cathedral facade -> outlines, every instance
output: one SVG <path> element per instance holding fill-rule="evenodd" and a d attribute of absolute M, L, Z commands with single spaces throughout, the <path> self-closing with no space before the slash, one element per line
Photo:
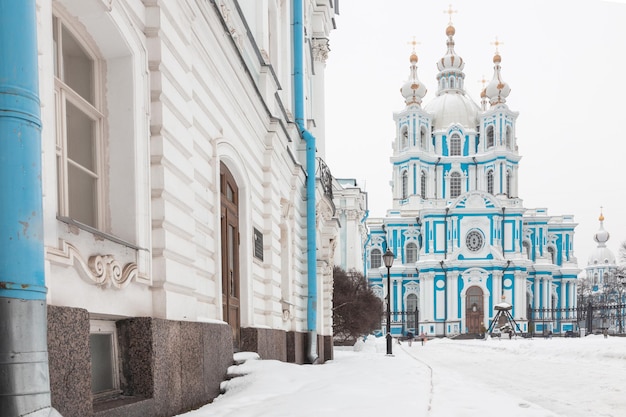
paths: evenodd
<path fill-rule="evenodd" d="M 400 90 L 407 106 L 394 114 L 396 133 L 391 160 L 393 205 L 384 218 L 372 218 L 367 221 L 369 236 L 365 246 L 366 274 L 372 288 L 383 299 L 389 295 L 392 336 L 399 336 L 409 332 L 439 336 L 482 333 L 491 326 L 498 306 L 507 305 L 516 323 L 516 331 L 520 333 L 550 331 L 556 334 L 570 330 L 577 324 L 570 313 L 556 314 L 553 319 L 534 323 L 530 318 L 534 309 L 556 310 L 575 307 L 578 268 L 573 249 L 575 223 L 572 215 L 552 216 L 545 208 L 527 209 L 518 193 L 519 163 L 516 129 L 518 113 L 508 107 L 506 100 L 511 90 L 501 76 L 501 58 L 497 50 L 493 60 L 494 67 L 493 78 L 482 91 L 480 104 L 473 101 L 465 91 L 464 61 L 455 51 L 455 27 L 450 23 L 446 30 L 447 50 L 437 64 L 438 69 L 436 94 L 426 106 L 421 105 L 427 89 L 418 77 L 416 52 L 410 56 L 410 76 Z M 389 270 L 382 261 L 387 249 L 394 253 L 394 261 Z M 385 321 L 380 330 L 387 332 Z"/>

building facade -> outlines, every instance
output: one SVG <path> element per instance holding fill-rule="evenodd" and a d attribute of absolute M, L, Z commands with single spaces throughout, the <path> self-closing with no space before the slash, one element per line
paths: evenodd
<path fill-rule="evenodd" d="M 455 51 L 455 29 L 451 22 L 446 31 L 446 52 L 438 62 L 436 94 L 425 107 L 421 106 L 427 90 L 418 77 L 416 52 L 411 53 L 409 78 L 400 89 L 407 106 L 393 116 L 396 131 L 391 160 L 393 203 L 385 218 L 368 218 L 369 236 L 365 250 L 367 277 L 375 292 L 383 299 L 389 295 L 391 314 L 391 332 L 395 337 L 411 331 L 436 336 L 453 336 L 461 334 L 480 334 L 490 327 L 498 306 L 508 305 L 520 332 L 544 331 L 565 332 L 575 326 L 575 317 L 568 314 L 552 321 L 530 324 L 531 309 L 575 307 L 578 269 L 574 251 L 574 231 L 576 224 L 570 215 L 550 216 L 545 208 L 526 209 L 518 193 L 519 163 L 516 129 L 518 113 L 508 107 L 506 99 L 511 90 L 501 74 L 501 55 L 495 50 L 493 77 L 483 90 L 479 104 L 467 95 L 465 88 L 464 60 Z M 381 256 L 390 249 L 396 257 L 388 271 Z M 386 286 L 389 271 L 390 289 Z"/>
<path fill-rule="evenodd" d="M 332 198 L 332 177 L 324 162 L 324 73 L 329 36 L 335 25 L 335 3 L 304 0 L 31 0 L 36 7 L 38 75 L 41 122 L 41 166 L 43 241 L 48 358 L 52 406 L 65 417 L 112 416 L 172 416 L 215 399 L 236 350 L 256 351 L 264 358 L 303 363 L 320 363 L 332 358 L 332 270 L 339 227 Z"/>

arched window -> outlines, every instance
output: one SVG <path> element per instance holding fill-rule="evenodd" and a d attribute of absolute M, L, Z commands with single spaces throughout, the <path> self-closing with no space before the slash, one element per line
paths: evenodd
<path fill-rule="evenodd" d="M 370 261 L 371 267 L 372 269 L 379 268 L 381 267 L 382 263 L 382 255 L 380 250 L 378 249 L 372 249 L 370 255 Z"/>
<path fill-rule="evenodd" d="M 491 194 L 495 193 L 494 192 L 494 174 L 493 170 L 489 170 L 487 173 L 487 192 Z"/>
<path fill-rule="evenodd" d="M 507 149 L 512 149 L 512 130 L 510 126 L 507 126 L 506 129 L 506 145 Z"/>
<path fill-rule="evenodd" d="M 408 181 L 409 183 L 408 177 L 408 173 L 405 169 L 402 174 L 402 199 L 407 199 L 408 197 L 408 186 L 409 188 Z"/>
<path fill-rule="evenodd" d="M 461 154 L 461 140 L 460 136 L 456 133 L 451 136 L 450 141 L 450 155 L 453 156 L 460 156 Z"/>
<path fill-rule="evenodd" d="M 401 137 L 400 150 L 402 150 L 407 149 L 409 145 L 408 133 L 408 129 L 406 126 L 402 129 L 401 133 Z"/>
<path fill-rule="evenodd" d="M 494 130 L 493 126 L 489 126 L 488 125 L 486 134 L 487 138 L 487 148 L 490 148 L 494 146 Z"/>
<path fill-rule="evenodd" d="M 450 198 L 454 198 L 458 197 L 461 193 L 461 175 L 457 172 L 455 172 L 450 175 Z"/>
<path fill-rule="evenodd" d="M 523 241 L 522 245 L 524 252 L 529 260 L 530 258 L 531 260 L 531 247 L 529 242 L 527 241 Z"/>
<path fill-rule="evenodd" d="M 551 262 L 554 264 L 556 264 L 556 253 L 554 248 L 553 247 L 549 247 L 548 246 L 547 251 L 550 256 Z"/>
<path fill-rule="evenodd" d="M 428 142 L 427 141 L 428 136 L 427 129 L 423 126 L 421 127 L 420 140 L 420 147 L 425 150 L 427 149 Z"/>
<path fill-rule="evenodd" d="M 510 170 L 507 170 L 506 177 L 506 194 L 509 199 L 511 196 L 511 177 L 512 175 Z"/>
<path fill-rule="evenodd" d="M 417 248 L 417 244 L 413 242 L 411 242 L 406 245 L 406 263 L 408 264 L 415 263 L 417 260 L 417 255 L 418 251 Z"/>
<path fill-rule="evenodd" d="M 421 196 L 422 198 L 426 198 L 427 187 L 427 176 L 425 171 L 423 171 L 421 172 L 420 183 L 420 188 Z"/>

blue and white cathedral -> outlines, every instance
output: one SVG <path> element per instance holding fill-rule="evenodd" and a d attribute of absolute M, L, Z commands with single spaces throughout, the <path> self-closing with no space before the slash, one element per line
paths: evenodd
<path fill-rule="evenodd" d="M 506 100 L 511 90 L 501 76 L 501 58 L 496 47 L 493 78 L 482 91 L 480 105 L 467 96 L 465 88 L 464 60 L 454 51 L 455 27 L 450 23 L 446 30 L 447 52 L 437 63 L 438 70 L 436 95 L 423 107 L 422 101 L 428 91 L 418 77 L 417 69 L 418 57 L 414 50 L 410 57 L 410 76 L 401 89 L 406 105 L 403 110 L 394 114 L 396 133 L 391 160 L 393 207 L 384 218 L 372 218 L 367 221 L 369 232 L 364 251 L 366 275 L 376 294 L 384 300 L 390 290 L 391 330 L 393 336 L 425 333 L 431 336 L 450 336 L 481 333 L 490 326 L 497 312 L 495 306 L 511 306 L 510 312 L 521 332 L 551 332 L 558 334 L 575 328 L 575 315 L 568 313 L 552 314 L 550 320 L 534 320 L 537 309 L 573 309 L 576 305 L 576 289 L 579 270 L 573 249 L 575 223 L 572 215 L 550 216 L 545 208 L 527 209 L 518 194 L 519 160 L 516 132 L 517 113 L 508 107 Z M 388 271 L 383 262 L 383 255 L 388 249 L 394 253 L 394 263 Z M 391 288 L 386 288 L 389 272 Z"/>

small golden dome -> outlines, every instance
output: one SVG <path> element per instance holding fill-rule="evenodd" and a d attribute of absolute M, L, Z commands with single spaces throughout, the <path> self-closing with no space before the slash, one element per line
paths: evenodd
<path fill-rule="evenodd" d="M 410 62 L 413 63 L 417 63 L 418 61 L 418 57 L 416 53 L 414 52 L 413 52 L 410 57 Z"/>
<path fill-rule="evenodd" d="M 446 30 L 446 35 L 449 36 L 454 36 L 455 34 L 455 28 L 451 25 L 449 25 Z"/>
<path fill-rule="evenodd" d="M 599 217 L 599 221 L 604 221 L 604 217 L 602 213 Z"/>
<path fill-rule="evenodd" d="M 484 87 L 480 94 L 481 99 L 482 98 L 486 98 L 486 90 Z"/>
<path fill-rule="evenodd" d="M 501 61 L 501 55 L 500 57 L 499 53 L 496 53 L 493 58 L 493 63 L 495 64 L 499 64 Z"/>

